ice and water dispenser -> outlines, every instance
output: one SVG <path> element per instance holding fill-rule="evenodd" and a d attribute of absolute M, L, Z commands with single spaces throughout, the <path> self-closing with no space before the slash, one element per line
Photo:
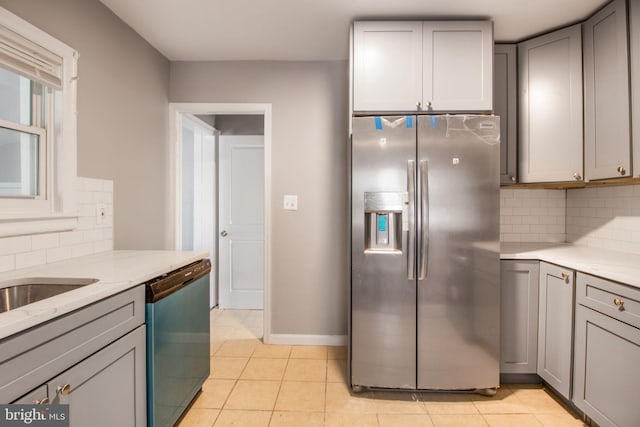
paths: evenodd
<path fill-rule="evenodd" d="M 401 192 L 365 192 L 364 196 L 365 234 L 365 253 L 402 253 L 402 232 L 408 229 L 408 194 Z"/>

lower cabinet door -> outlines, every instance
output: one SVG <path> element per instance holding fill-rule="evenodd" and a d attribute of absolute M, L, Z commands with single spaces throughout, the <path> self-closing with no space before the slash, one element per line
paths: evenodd
<path fill-rule="evenodd" d="M 501 260 L 501 360 L 500 373 L 536 374 L 537 368 L 538 311 L 539 261 L 529 261 Z"/>
<path fill-rule="evenodd" d="M 146 337 L 145 326 L 143 325 L 54 378 L 47 384 L 49 396 L 54 396 L 52 403 L 69 404 L 70 427 L 83 427 L 87 426 L 100 427 L 146 427 L 146 392 L 145 353 Z"/>
<path fill-rule="evenodd" d="M 575 338 L 575 369 L 573 402 L 601 427 L 615 426 L 620 427 L 637 427 L 640 423 L 640 406 L 637 399 L 640 394 L 640 330 L 585 307 L 579 305 L 576 309 Z"/>
<path fill-rule="evenodd" d="M 539 314 L 537 374 L 559 393 L 567 399 L 571 399 L 571 381 L 572 359 L 574 292 L 574 283 L 575 275 L 574 271 L 554 265 L 540 262 Z"/>

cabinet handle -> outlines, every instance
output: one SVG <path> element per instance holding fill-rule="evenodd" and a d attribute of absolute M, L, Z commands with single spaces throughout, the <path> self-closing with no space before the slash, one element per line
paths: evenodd
<path fill-rule="evenodd" d="M 416 105 L 416 109 L 419 110 L 423 109 L 422 108 L 422 104 L 421 101 L 417 101 Z"/>
<path fill-rule="evenodd" d="M 67 395 L 71 392 L 71 388 L 70 384 L 66 384 L 62 386 L 58 386 L 56 390 L 57 393 L 63 395 Z"/>
<path fill-rule="evenodd" d="M 618 298 L 615 298 L 613 302 L 618 308 L 621 311 L 625 310 L 624 309 L 624 301 Z"/>
<path fill-rule="evenodd" d="M 566 282 L 564 283 L 569 283 L 570 274 L 563 272 L 561 274 L 562 279 Z"/>
<path fill-rule="evenodd" d="M 574 179 L 579 180 L 583 179 L 582 178 L 581 174 L 577 172 L 573 174 Z"/>
<path fill-rule="evenodd" d="M 620 175 L 624 175 L 626 174 L 626 170 L 623 166 L 619 166 L 617 169 L 617 171 Z"/>
<path fill-rule="evenodd" d="M 35 404 L 38 405 L 47 405 L 51 402 L 50 401 L 48 397 L 45 397 L 45 398 L 38 400 L 35 401 Z"/>

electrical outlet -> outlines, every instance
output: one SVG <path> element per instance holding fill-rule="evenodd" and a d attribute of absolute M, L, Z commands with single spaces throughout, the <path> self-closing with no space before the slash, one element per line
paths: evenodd
<path fill-rule="evenodd" d="M 106 206 L 103 204 L 100 204 L 96 205 L 96 225 L 101 225 L 105 224 L 106 220 Z"/>
<path fill-rule="evenodd" d="M 284 198 L 284 209 L 287 210 L 291 210 L 295 211 L 298 210 L 298 200 L 297 195 L 285 195 Z"/>

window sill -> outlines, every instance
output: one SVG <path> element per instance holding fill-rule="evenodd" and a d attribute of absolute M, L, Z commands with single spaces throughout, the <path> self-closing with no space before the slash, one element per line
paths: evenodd
<path fill-rule="evenodd" d="M 15 218 L 7 219 L 0 218 L 0 238 L 5 237 L 45 233 L 49 233 L 73 230 L 78 227 L 78 216 L 64 215 L 59 216 L 39 217 L 24 217 L 19 219 Z"/>

